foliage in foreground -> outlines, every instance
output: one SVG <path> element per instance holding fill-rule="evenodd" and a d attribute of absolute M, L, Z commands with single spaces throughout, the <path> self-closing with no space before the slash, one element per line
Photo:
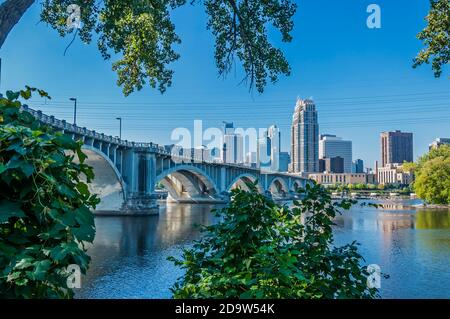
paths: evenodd
<path fill-rule="evenodd" d="M 427 26 L 417 35 L 418 39 L 424 41 L 425 48 L 420 51 L 414 61 L 414 68 L 424 63 L 428 64 L 431 62 L 432 69 L 434 72 L 435 77 L 440 77 L 442 73 L 442 68 L 449 64 L 450 60 L 450 0 L 430 0 L 430 11 L 426 18 L 427 22 Z"/>
<path fill-rule="evenodd" d="M 377 289 L 367 287 L 368 272 L 360 265 L 363 259 L 358 252 L 356 242 L 340 247 L 333 247 L 332 220 L 341 208 L 348 209 L 352 201 L 333 203 L 328 192 L 320 185 L 308 186 L 304 191 L 305 198 L 300 201 L 294 201 L 294 207 L 280 206 L 256 191 L 255 185 L 249 185 L 252 191 L 233 190 L 231 203 L 225 208 L 216 212 L 220 220 L 216 225 L 204 227 L 204 237 L 195 243 L 193 248 L 184 250 L 181 259 L 170 257 L 173 262 L 185 270 L 184 276 L 178 279 L 172 289 L 174 298 L 370 298 L 378 297 Z"/>
<path fill-rule="evenodd" d="M 293 19 L 297 6 L 292 0 L 259 0 L 253 1 L 231 0 L 222 1 L 212 0 L 199 1 L 173 0 L 165 1 L 129 0 L 90 1 L 82 0 L 46 0 L 42 2 L 41 20 L 57 31 L 62 37 L 74 32 L 74 37 L 78 36 L 85 43 L 91 43 L 93 39 L 97 40 L 98 48 L 104 60 L 115 59 L 111 68 L 118 74 L 118 85 L 122 86 L 125 96 L 147 84 L 163 93 L 171 85 L 174 72 L 169 65 L 179 59 L 180 55 L 176 51 L 174 47 L 182 42 L 176 31 L 172 16 L 178 8 L 188 5 L 202 5 L 207 15 L 206 29 L 210 30 L 215 40 L 214 58 L 220 76 L 226 76 L 235 65 L 237 61 L 241 63 L 244 79 L 252 89 L 254 87 L 262 93 L 268 81 L 275 83 L 281 75 L 290 75 L 290 66 L 282 51 L 274 46 L 269 37 L 279 32 L 282 42 L 291 42 L 292 38 L 291 32 L 294 26 Z M 81 28 L 76 31 L 67 27 L 68 14 L 67 7 L 71 4 L 79 5 Z"/>
<path fill-rule="evenodd" d="M 419 159 L 413 170 L 415 174 L 415 180 L 413 186 L 416 193 L 420 198 L 431 204 L 450 204 L 450 145 L 440 145 L 437 149 L 433 149 Z"/>
<path fill-rule="evenodd" d="M 96 196 L 90 194 L 86 183 L 82 181 L 81 174 L 86 175 L 88 183 L 93 177 L 93 170 L 84 163 L 86 157 L 81 151 L 81 144 L 60 133 L 54 133 L 43 127 L 28 113 L 20 111 L 21 103 L 17 100 L 21 96 L 27 100 L 35 89 L 28 88 L 20 92 L 7 92 L 7 98 L 0 98 L 0 296 L 4 298 L 66 298 L 74 296 L 72 290 L 67 288 L 68 266 L 72 264 L 78 265 L 83 273 L 87 270 L 90 258 L 86 254 L 83 242 L 92 242 L 95 234 L 93 214 L 90 210 L 99 202 Z M 65 151 L 75 154 L 79 159 L 79 163 L 74 163 L 74 155 L 67 155 Z M 42 96 L 47 94 L 43 91 L 39 91 Z"/>

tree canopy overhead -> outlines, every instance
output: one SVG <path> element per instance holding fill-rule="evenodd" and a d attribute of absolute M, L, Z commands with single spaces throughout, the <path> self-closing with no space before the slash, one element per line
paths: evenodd
<path fill-rule="evenodd" d="M 118 75 L 118 85 L 122 86 L 125 95 L 141 89 L 146 83 L 163 93 L 172 83 L 173 71 L 169 65 L 178 59 L 179 55 L 173 47 L 181 41 L 175 31 L 175 27 L 171 19 L 170 13 L 177 8 L 187 4 L 185 0 L 42 0 L 41 20 L 47 23 L 62 36 L 75 32 L 84 43 L 91 43 L 95 34 L 98 47 L 104 59 L 109 60 L 114 56 L 113 69 Z M 201 2 L 205 7 L 208 18 L 207 27 L 215 36 L 215 59 L 219 75 L 224 76 L 228 73 L 236 59 L 241 62 L 245 75 L 244 82 L 262 93 L 268 81 L 276 82 L 281 74 L 290 75 L 290 67 L 281 50 L 272 45 L 268 37 L 268 28 L 274 28 L 280 31 L 282 42 L 290 42 L 296 5 L 289 0 L 205 0 Z M 5 40 L 7 35 L 25 12 L 36 1 L 32 0 L 6 0 L 0 7 L 0 48 Z M 81 9 L 80 15 L 81 25 L 79 29 L 68 29 L 67 24 L 68 15 L 67 8 L 73 4 L 78 5 Z M 191 5 L 198 1 L 192 0 Z"/>
<path fill-rule="evenodd" d="M 435 77 L 440 77 L 442 73 L 442 68 L 450 62 L 450 0 L 430 0 L 431 6 L 430 11 L 426 18 L 428 25 L 417 35 L 418 39 L 423 41 L 425 48 L 420 51 L 414 61 L 414 68 L 424 63 L 428 64 L 431 62 Z"/>

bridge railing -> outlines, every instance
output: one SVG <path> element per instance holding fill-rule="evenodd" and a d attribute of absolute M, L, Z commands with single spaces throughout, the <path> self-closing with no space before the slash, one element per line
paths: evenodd
<path fill-rule="evenodd" d="M 203 156 L 198 154 L 195 149 L 178 148 L 175 146 L 164 146 L 150 142 L 133 142 L 125 140 L 102 133 L 99 133 L 94 130 L 90 130 L 85 127 L 81 127 L 67 122 L 67 121 L 57 119 L 53 116 L 42 113 L 42 111 L 29 108 L 27 105 L 23 105 L 21 110 L 29 113 L 42 123 L 63 131 L 98 140 L 118 146 L 130 148 L 140 148 L 145 149 L 150 152 L 172 157 L 175 161 L 186 162 L 201 162 L 213 164 L 218 164 L 235 168 L 251 170 L 257 172 L 263 172 L 259 169 L 240 164 L 224 163 L 213 158 L 203 158 Z M 273 173 L 275 174 L 280 175 L 293 176 L 287 173 Z"/>

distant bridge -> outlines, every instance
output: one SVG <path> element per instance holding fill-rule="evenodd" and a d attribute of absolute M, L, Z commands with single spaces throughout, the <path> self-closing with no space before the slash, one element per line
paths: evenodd
<path fill-rule="evenodd" d="M 48 125 L 65 134 L 71 135 L 73 139 L 83 141 L 83 151 L 89 157 L 85 162 L 94 168 L 95 178 L 90 186 L 91 191 L 99 195 L 101 202 L 97 207 L 98 211 L 120 212 L 130 214 L 157 214 L 159 209 L 158 200 L 162 194 L 154 188 L 161 183 L 167 191 L 169 200 L 179 202 L 198 203 L 219 202 L 228 200 L 230 190 L 238 186 L 247 189 L 245 183 L 258 181 L 257 185 L 259 192 L 277 199 L 291 199 L 295 197 L 295 190 L 300 187 L 304 187 L 308 180 L 299 176 L 285 173 L 266 172 L 262 170 L 241 165 L 214 162 L 196 158 L 190 150 L 185 155 L 182 150 L 175 155 L 171 146 L 163 146 L 153 143 L 140 143 L 127 141 L 68 123 L 64 120 L 60 120 L 29 108 L 25 105 L 22 110 L 30 113 L 41 122 Z"/>

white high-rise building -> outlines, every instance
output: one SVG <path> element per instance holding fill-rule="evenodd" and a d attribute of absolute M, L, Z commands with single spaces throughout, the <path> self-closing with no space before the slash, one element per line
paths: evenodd
<path fill-rule="evenodd" d="M 319 144 L 319 159 L 339 157 L 343 158 L 344 164 L 344 173 L 352 173 L 352 141 L 344 140 L 336 135 L 324 134 L 320 135 Z"/>
<path fill-rule="evenodd" d="M 224 122 L 224 141 L 222 158 L 224 163 L 240 164 L 244 164 L 244 139 L 242 135 L 235 133 L 233 123 Z"/>
<path fill-rule="evenodd" d="M 318 141 L 319 135 L 318 114 L 314 102 L 308 99 L 306 100 L 298 99 L 296 103 L 291 130 L 291 162 L 289 171 L 296 173 L 304 173 L 317 172 L 319 167 L 318 156 Z"/>
<path fill-rule="evenodd" d="M 258 167 L 265 170 L 276 172 L 280 172 L 280 156 L 281 134 L 279 129 L 276 125 L 272 125 L 264 132 L 263 136 L 258 139 L 257 148 L 257 159 Z"/>
<path fill-rule="evenodd" d="M 256 156 L 257 154 L 257 167 L 258 167 L 264 170 L 270 170 L 271 163 L 270 144 L 271 144 L 270 139 L 269 139 L 267 130 L 265 130 L 262 136 L 258 138 Z"/>
<path fill-rule="evenodd" d="M 247 166 L 256 168 L 257 166 L 257 153 L 255 152 L 247 152 L 245 160 L 245 163 Z"/>

